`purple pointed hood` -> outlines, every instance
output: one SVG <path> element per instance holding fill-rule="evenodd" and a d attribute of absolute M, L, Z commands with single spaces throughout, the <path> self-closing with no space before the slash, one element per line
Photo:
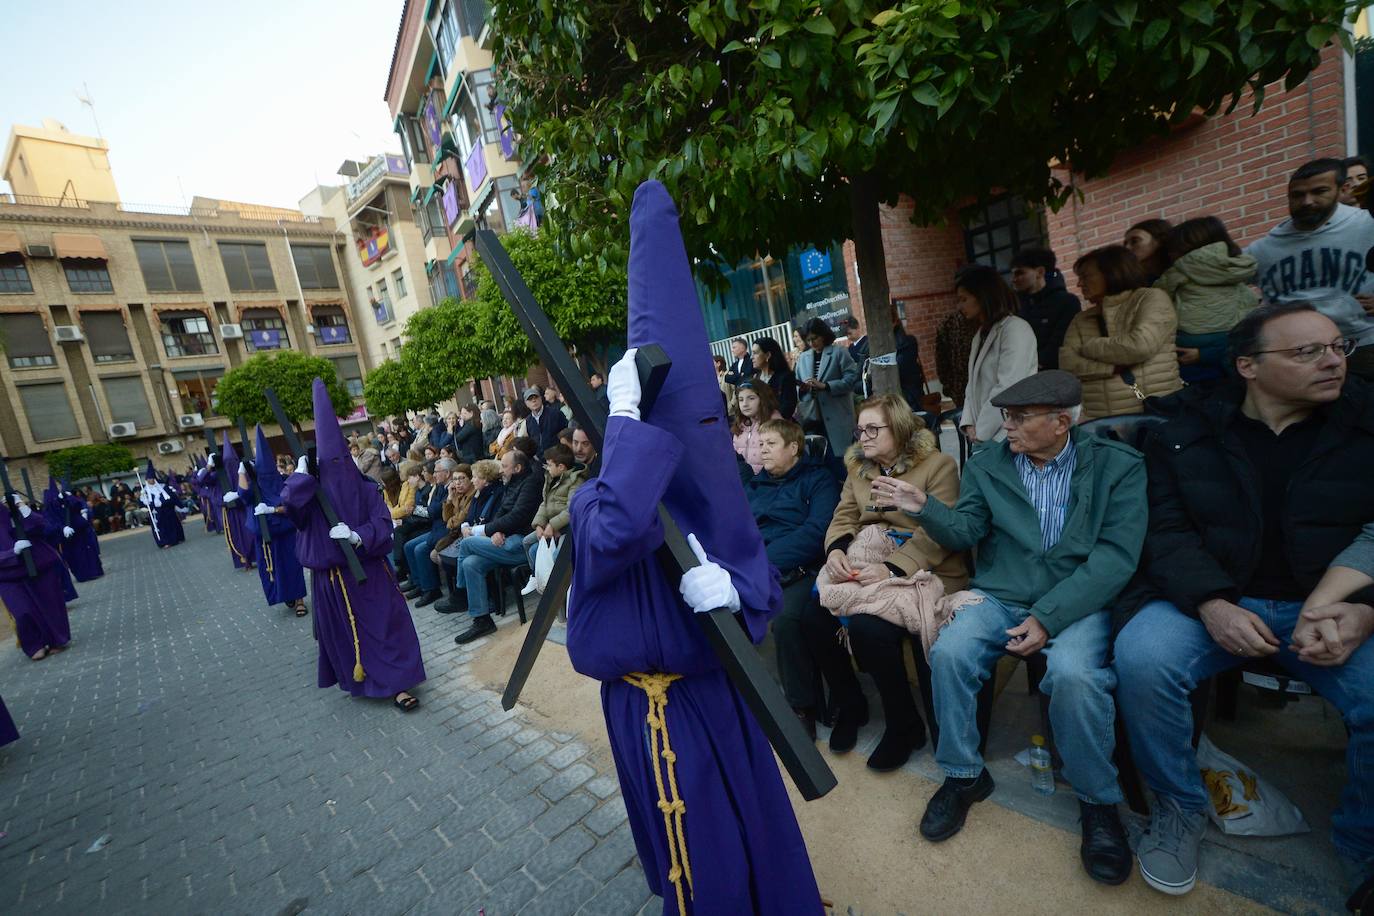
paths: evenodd
<path fill-rule="evenodd" d="M 43 494 L 42 513 L 49 524 L 60 527 L 65 525 L 65 505 L 58 483 L 55 478 L 50 475 L 47 487 Z"/>
<path fill-rule="evenodd" d="M 155 482 L 159 481 L 159 475 L 155 466 L 150 457 L 149 459 L 148 457 L 144 476 L 147 480 Z"/>
<path fill-rule="evenodd" d="M 221 449 L 221 460 L 229 482 L 229 491 L 237 490 L 238 482 L 238 470 L 240 459 L 227 433 L 226 433 Z"/>
<path fill-rule="evenodd" d="M 633 347 L 656 343 L 664 348 L 673 365 L 646 422 L 674 435 L 684 445 L 684 455 L 663 500 L 684 534 L 695 533 L 711 557 L 729 570 L 744 603 L 755 608 L 768 608 L 770 572 L 761 537 L 755 525 L 739 525 L 740 513 L 749 509 L 738 471 L 734 449 L 690 264 L 681 235 L 676 207 L 663 184 L 650 180 L 640 185 L 635 194 L 630 219 L 631 238 L 628 295 L 628 346 Z"/>
<path fill-rule="evenodd" d="M 316 456 L 319 472 L 321 488 L 329 495 L 341 520 L 353 527 L 369 521 L 368 491 L 376 492 L 376 485 L 362 474 L 354 462 L 323 381 L 316 377 L 313 384 Z"/>
<path fill-rule="evenodd" d="M 262 427 L 258 424 L 255 434 L 256 442 L 254 463 L 257 483 L 261 500 L 271 506 L 276 506 L 280 504 L 284 480 L 276 466 L 276 461 Z"/>

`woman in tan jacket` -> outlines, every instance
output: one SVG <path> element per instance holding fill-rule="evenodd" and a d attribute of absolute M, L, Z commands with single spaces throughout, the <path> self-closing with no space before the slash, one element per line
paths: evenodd
<path fill-rule="evenodd" d="M 859 406 L 857 441 L 846 453 L 847 474 L 838 505 L 825 537 L 827 562 L 820 579 L 875 585 L 893 578 L 909 579 L 923 572 L 933 573 L 948 593 L 964 588 L 969 578 L 964 556 L 946 549 L 929 537 L 916 520 L 893 506 L 873 506 L 871 482 L 879 476 L 893 476 L 940 496 L 940 500 L 958 502 L 959 484 L 955 460 L 941 452 L 934 437 L 900 396 L 888 394 L 866 400 Z M 875 680 L 884 709 L 886 729 L 867 766 L 881 772 L 896 769 L 926 742 L 926 731 L 907 679 L 904 656 L 908 630 L 872 613 L 853 613 L 845 628 L 854 658 Z M 868 721 L 868 709 L 848 657 L 825 650 L 835 642 L 838 620 L 818 605 L 806 618 L 806 632 L 839 709 L 830 740 L 831 751 L 841 754 L 854 748 L 859 727 Z M 892 549 L 882 562 L 859 563 L 850 548 L 858 540 L 865 543 L 876 533 L 890 541 Z"/>
<path fill-rule="evenodd" d="M 1060 353 L 1060 368 L 1075 374 L 1083 384 L 1083 419 L 1143 413 L 1145 398 L 1170 394 L 1182 387 L 1175 345 L 1177 314 L 1169 294 L 1149 286 L 1143 265 L 1123 246 L 1107 246 L 1088 253 L 1077 260 L 1073 268 L 1088 306 L 1070 322 Z"/>

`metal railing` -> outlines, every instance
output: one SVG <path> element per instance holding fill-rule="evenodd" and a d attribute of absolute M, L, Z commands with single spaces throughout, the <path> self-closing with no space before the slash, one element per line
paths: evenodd
<path fill-rule="evenodd" d="M 59 198 L 29 195 L 18 195 L 7 193 L 0 193 L 0 204 L 6 204 L 20 206 L 31 206 L 54 207 L 89 209 L 89 201 L 73 198 Z"/>
<path fill-rule="evenodd" d="M 217 219 L 223 216 L 236 216 L 241 219 L 276 223 L 282 221 L 307 224 L 320 224 L 321 218 L 272 208 L 249 205 L 221 208 L 215 208 L 118 202 L 92 201 L 74 198 L 61 198 L 5 193 L 0 193 L 0 205 L 47 207 L 90 210 L 93 203 L 112 207 L 118 212 L 135 214 Z"/>
<path fill-rule="evenodd" d="M 751 346 L 754 341 L 764 337 L 771 337 L 778 342 L 784 353 L 791 349 L 792 345 L 791 338 L 792 326 L 791 322 L 785 322 L 773 326 L 730 336 L 710 343 L 711 354 L 721 356 L 729 362 L 733 357 L 730 348 L 731 341 L 741 337 Z"/>

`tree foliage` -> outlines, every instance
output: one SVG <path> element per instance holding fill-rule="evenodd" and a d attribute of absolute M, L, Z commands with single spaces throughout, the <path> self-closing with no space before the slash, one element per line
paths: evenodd
<path fill-rule="evenodd" d="M 225 374 L 216 388 L 218 414 L 236 419 L 241 418 L 250 424 L 275 422 L 275 417 L 263 393 L 264 388 L 272 387 L 289 419 L 298 423 L 313 416 L 313 379 L 319 376 L 325 383 L 336 415 L 343 416 L 352 409 L 353 403 L 332 362 L 327 358 L 308 355 L 294 351 L 282 351 L 274 354 L 259 353 Z"/>
<path fill-rule="evenodd" d="M 435 399 L 425 392 L 425 386 L 420 384 L 422 376 L 414 367 L 406 365 L 405 359 L 397 360 L 388 360 L 373 368 L 364 379 L 364 397 L 369 412 L 376 416 L 405 415 L 406 410 L 420 410 L 435 403 Z"/>
<path fill-rule="evenodd" d="M 97 478 L 130 470 L 137 463 L 134 454 L 125 446 L 111 443 L 74 446 L 47 453 L 46 461 L 51 476 L 61 481 L 66 476 L 75 481 L 93 477 Z"/>

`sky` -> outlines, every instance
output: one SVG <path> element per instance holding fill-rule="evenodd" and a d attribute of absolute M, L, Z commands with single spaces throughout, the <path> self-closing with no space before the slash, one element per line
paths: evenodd
<path fill-rule="evenodd" d="M 6 89 L 0 97 L 0 144 L 14 124 L 40 126 L 44 118 L 55 118 L 75 134 L 97 135 L 91 109 L 77 100 L 88 86 L 120 196 L 128 204 L 185 205 L 194 195 L 292 208 L 317 184 L 339 184 L 338 168 L 345 159 L 364 161 L 375 153 L 401 151 L 383 95 L 404 0 L 236 0 L 226 3 L 131 0 L 118 4 L 88 0 L 2 1 Z"/>

